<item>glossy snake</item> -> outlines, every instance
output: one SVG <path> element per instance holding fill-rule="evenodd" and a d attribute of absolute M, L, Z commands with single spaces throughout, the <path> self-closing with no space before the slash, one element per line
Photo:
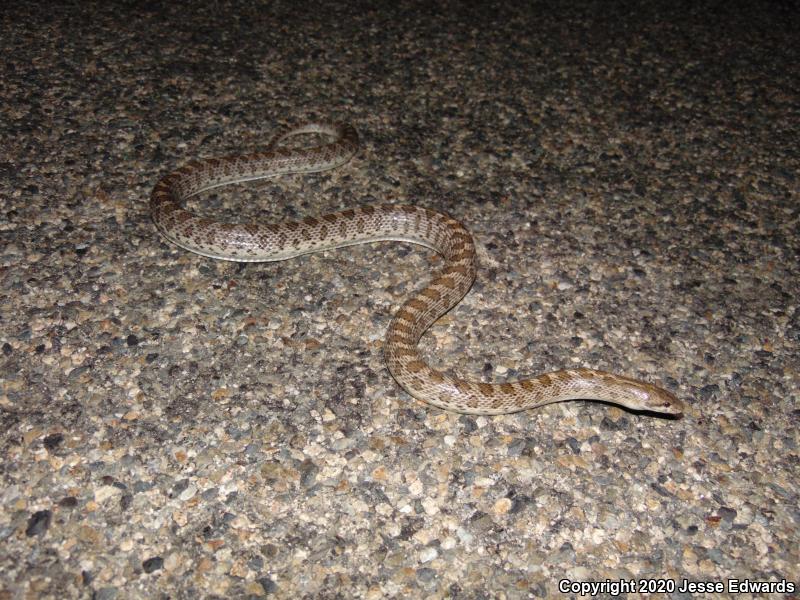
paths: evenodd
<path fill-rule="evenodd" d="M 475 246 L 472 237 L 462 224 L 447 215 L 421 207 L 386 204 L 353 208 L 321 216 L 272 224 L 248 223 L 226 223 L 196 216 L 181 207 L 184 199 L 218 186 L 290 173 L 311 173 L 333 168 L 346 163 L 358 150 L 358 136 L 354 128 L 345 124 L 307 124 L 276 137 L 265 152 L 192 162 L 161 179 L 152 192 L 150 208 L 155 225 L 166 238 L 186 250 L 217 259 L 251 262 L 284 260 L 301 255 L 356 244 L 389 240 L 410 242 L 431 248 L 444 258 L 444 267 L 396 312 L 385 337 L 385 359 L 392 376 L 410 395 L 437 407 L 462 413 L 504 414 L 562 401 L 580 399 L 604 401 L 632 409 L 678 416 L 683 412 L 682 403 L 670 393 L 654 385 L 610 373 L 584 368 L 556 371 L 525 380 L 499 384 L 471 382 L 431 368 L 416 348 L 423 333 L 441 316 L 457 304 L 472 286 L 476 272 Z M 279 147 L 288 137 L 314 132 L 331 138 L 330 143 L 298 150 Z"/>

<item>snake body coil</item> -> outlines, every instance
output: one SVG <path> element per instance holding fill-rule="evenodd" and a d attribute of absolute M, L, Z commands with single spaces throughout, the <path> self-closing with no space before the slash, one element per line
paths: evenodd
<path fill-rule="evenodd" d="M 217 259 L 246 262 L 283 260 L 304 254 L 355 244 L 388 240 L 406 241 L 431 248 L 444 258 L 444 266 L 426 286 L 403 304 L 391 322 L 385 340 L 385 359 L 392 376 L 410 395 L 437 407 L 462 413 L 483 414 L 505 414 L 557 402 L 580 399 L 605 401 L 634 410 L 643 410 L 678 416 L 682 413 L 682 403 L 670 393 L 658 387 L 626 377 L 589 369 L 560 370 L 517 382 L 494 384 L 467 381 L 429 367 L 416 347 L 423 333 L 441 316 L 458 303 L 473 284 L 476 272 L 475 246 L 471 235 L 459 222 L 442 213 L 415 206 L 391 205 L 363 206 L 321 216 L 273 224 L 245 223 L 225 223 L 193 215 L 182 207 L 184 199 L 218 186 L 288 173 L 309 173 L 334 168 L 347 162 L 358 150 L 358 136 L 354 128 L 345 124 L 308 124 L 277 136 L 263 153 L 192 162 L 164 177 L 153 189 L 150 206 L 153 222 L 166 238 L 186 250 Z M 295 150 L 279 147 L 286 138 L 305 133 L 320 133 L 333 138 L 329 144 Z"/>

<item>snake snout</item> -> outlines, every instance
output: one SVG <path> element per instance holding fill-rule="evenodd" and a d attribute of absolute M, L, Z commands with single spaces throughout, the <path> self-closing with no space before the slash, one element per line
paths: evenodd
<path fill-rule="evenodd" d="M 671 393 L 655 386 L 649 386 L 653 389 L 650 390 L 650 401 L 648 410 L 672 416 L 676 418 L 682 418 L 684 411 L 684 403 Z"/>
<path fill-rule="evenodd" d="M 681 417 L 684 411 L 684 405 L 678 398 L 671 393 L 657 386 L 651 384 L 625 378 L 626 379 L 622 384 L 626 389 L 628 396 L 628 400 L 626 403 L 629 409 L 653 412 L 678 418 Z"/>

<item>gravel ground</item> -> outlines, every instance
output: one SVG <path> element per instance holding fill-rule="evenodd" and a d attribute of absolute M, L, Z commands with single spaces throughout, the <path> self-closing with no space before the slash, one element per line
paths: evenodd
<path fill-rule="evenodd" d="M 508 3 L 401 2 L 380 3 L 219 2 L 15 3 L 0 9 L 0 383 L 2 466 L 0 490 L 0 598 L 450 598 L 635 597 L 643 581 L 658 597 L 692 598 L 692 582 L 720 583 L 723 597 L 762 597 L 734 587 L 772 581 L 773 597 L 796 598 L 800 571 L 798 463 L 800 296 L 798 173 L 800 166 L 800 15 L 792 3 L 645 3 L 593 1 Z M 276 130 L 312 119 L 344 119 L 358 127 L 363 147 L 350 163 L 333 171 L 229 187 L 192 201 L 196 210 L 233 219 L 284 219 L 373 202 L 414 203 L 447 212 L 466 224 L 478 242 L 481 267 L 470 295 L 426 334 L 422 347 L 432 363 L 478 380 L 500 382 L 567 366 L 599 368 L 645 379 L 673 391 L 689 408 L 680 421 L 632 413 L 601 404 L 574 402 L 507 416 L 479 417 L 446 413 L 415 401 L 397 386 L 382 363 L 382 338 L 394 309 L 427 279 L 439 261 L 430 251 L 406 244 L 372 244 L 276 263 L 239 265 L 192 255 L 161 239 L 148 216 L 147 196 L 159 177 L 189 160 L 258 150 Z"/>

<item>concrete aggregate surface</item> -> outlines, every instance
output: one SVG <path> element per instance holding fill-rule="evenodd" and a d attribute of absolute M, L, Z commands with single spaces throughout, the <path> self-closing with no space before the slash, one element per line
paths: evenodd
<path fill-rule="evenodd" d="M 790 2 L 327 2 L 19 2 L 0 10 L 0 598 L 508 598 L 659 597 L 797 598 L 800 581 L 800 352 L 800 204 L 797 197 L 800 168 L 800 11 Z M 373 203 L 412 203 L 446 212 L 465 224 L 479 244 L 479 277 L 468 296 L 425 335 L 421 345 L 432 364 L 480 381 L 502 382 L 561 368 L 592 367 L 641 378 L 672 391 L 688 405 L 682 420 L 665 419 L 591 402 L 571 402 L 497 418 L 452 414 L 415 401 L 397 386 L 383 364 L 383 336 L 394 310 L 440 264 L 433 252 L 401 242 L 363 245 L 277 263 L 243 264 L 215 261 L 183 251 L 160 237 L 148 215 L 148 195 L 159 178 L 190 160 L 257 151 L 275 131 L 310 120 L 345 120 L 360 131 L 361 149 L 351 162 L 333 171 L 226 187 L 190 200 L 195 211 L 232 220 L 281 220 Z"/>

